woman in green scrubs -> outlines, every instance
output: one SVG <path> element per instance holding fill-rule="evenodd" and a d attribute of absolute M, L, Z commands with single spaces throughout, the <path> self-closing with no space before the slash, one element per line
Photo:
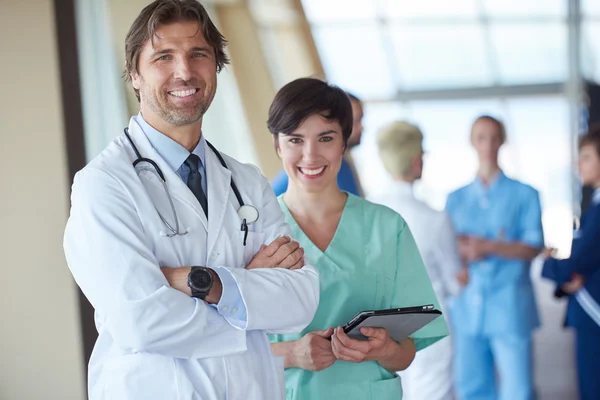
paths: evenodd
<path fill-rule="evenodd" d="M 320 304 L 313 320 L 305 330 L 296 334 L 270 336 L 273 355 L 284 358 L 287 400 L 350 399 L 398 400 L 402 398 L 401 382 L 395 372 L 407 368 L 418 351 L 448 335 L 444 318 L 439 318 L 400 343 L 393 341 L 383 328 L 363 328 L 362 333 L 369 338 L 364 341 L 350 339 L 340 328 L 360 311 L 432 304 L 439 306 L 419 253 L 409 229 L 401 216 L 386 207 L 374 204 L 339 189 L 336 179 L 352 128 L 352 111 L 349 99 L 342 90 L 317 79 L 303 78 L 289 83 L 278 92 L 270 108 L 268 126 L 273 136 L 277 152 L 290 179 L 287 191 L 278 200 L 292 230 L 292 234 L 300 243 L 308 260 L 320 271 Z"/>

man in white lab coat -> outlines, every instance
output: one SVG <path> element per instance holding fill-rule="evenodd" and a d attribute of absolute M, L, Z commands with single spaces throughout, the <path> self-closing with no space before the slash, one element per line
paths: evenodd
<path fill-rule="evenodd" d="M 414 237 L 428 272 L 434 290 L 446 316 L 450 300 L 460 292 L 461 281 L 464 285 L 468 277 L 466 269 L 462 269 L 456 239 L 449 216 L 433 209 L 423 202 L 414 198 L 412 184 L 421 177 L 423 168 L 422 147 L 423 135 L 416 126 L 403 122 L 395 122 L 381 129 L 378 136 L 378 148 L 382 163 L 394 179 L 394 183 L 369 198 L 370 201 L 386 205 L 400 214 L 406 221 Z M 452 381 L 452 350 L 451 341 L 448 337 L 417 353 L 415 359 L 409 368 L 399 374 L 402 378 L 403 392 L 403 400 L 449 400 L 453 398 Z"/>
<path fill-rule="evenodd" d="M 202 119 L 215 94 L 217 73 L 227 62 L 224 39 L 196 0 L 158 0 L 143 9 L 126 37 L 126 69 L 140 103 L 140 113 L 131 118 L 128 129 L 76 175 L 72 190 L 72 207 L 64 238 L 65 255 L 74 278 L 95 309 L 96 324 L 99 335 L 89 365 L 89 399 L 125 399 L 282 400 L 285 396 L 282 360 L 272 356 L 267 333 L 299 333 L 312 319 L 318 305 L 319 287 L 317 271 L 304 263 L 303 250 L 287 236 L 290 232 L 271 187 L 255 166 L 242 164 L 211 147 L 202 134 Z"/>

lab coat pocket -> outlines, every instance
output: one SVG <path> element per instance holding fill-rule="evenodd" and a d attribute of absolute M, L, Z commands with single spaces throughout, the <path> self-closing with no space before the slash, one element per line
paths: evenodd
<path fill-rule="evenodd" d="M 273 356 L 273 361 L 272 365 L 273 371 L 273 375 L 271 375 L 275 378 L 271 381 L 274 389 L 276 389 L 280 393 L 285 393 L 288 399 L 287 390 L 285 386 L 284 365 L 284 357 L 277 356 Z"/>
<path fill-rule="evenodd" d="M 251 261 L 254 256 L 260 249 L 265 237 L 265 233 L 261 232 L 248 232 L 247 237 L 245 237 L 245 232 L 241 231 L 238 234 L 238 242 L 242 249 L 243 254 L 242 259 L 243 265 L 240 266 L 244 268 L 249 265 Z M 245 239 L 245 245 L 243 244 Z"/>
<path fill-rule="evenodd" d="M 104 362 L 102 375 L 104 382 L 102 399 L 110 400 L 119 399 L 138 399 L 155 398 L 165 399 L 172 398 L 173 394 L 177 392 L 174 360 L 172 358 L 144 353 L 137 353 L 114 358 Z M 165 381 L 155 377 L 170 377 L 171 385 L 164 385 Z"/>

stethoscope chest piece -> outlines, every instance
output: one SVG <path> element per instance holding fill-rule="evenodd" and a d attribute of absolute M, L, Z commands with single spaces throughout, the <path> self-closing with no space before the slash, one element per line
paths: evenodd
<path fill-rule="evenodd" d="M 242 205 L 238 210 L 238 215 L 243 222 L 245 220 L 246 225 L 250 225 L 254 223 L 258 220 L 259 216 L 259 212 L 258 211 L 255 207 L 248 205 Z"/>
<path fill-rule="evenodd" d="M 248 225 L 255 223 L 259 217 L 259 212 L 255 207 L 247 205 L 242 205 L 238 210 L 238 215 L 242 221 L 241 229 L 244 233 L 243 245 L 246 246 L 247 239 L 248 235 Z"/>

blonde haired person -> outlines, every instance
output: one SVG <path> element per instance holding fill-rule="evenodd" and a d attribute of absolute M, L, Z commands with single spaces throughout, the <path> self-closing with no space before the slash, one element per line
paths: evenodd
<path fill-rule="evenodd" d="M 461 267 L 455 235 L 449 217 L 446 213 L 434 210 L 425 203 L 415 198 L 413 194 L 413 183 L 421 178 L 423 167 L 423 136 L 418 126 L 399 121 L 390 124 L 379 131 L 377 143 L 380 157 L 384 166 L 394 180 L 393 184 L 388 186 L 368 200 L 385 205 L 397 212 L 405 219 L 413 234 L 436 294 L 445 312 L 451 298 L 459 294 L 460 286 L 457 276 L 461 271 Z M 418 352 L 411 366 L 406 370 L 399 373 L 402 379 L 405 400 L 444 400 L 453 398 L 451 367 L 452 359 L 451 340 L 447 337 L 429 347 Z"/>

